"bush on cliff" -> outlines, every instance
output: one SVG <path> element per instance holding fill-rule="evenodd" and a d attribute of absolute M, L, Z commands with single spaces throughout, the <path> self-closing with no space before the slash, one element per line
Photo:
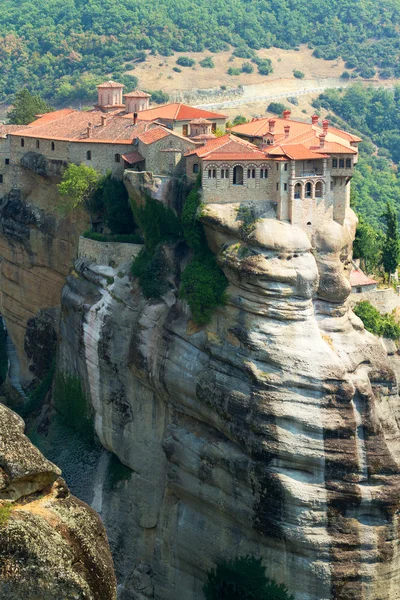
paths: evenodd
<path fill-rule="evenodd" d="M 127 190 L 123 182 L 114 178 L 110 172 L 99 180 L 97 188 L 95 190 L 93 198 L 92 209 L 104 214 L 104 222 L 113 234 L 131 234 L 135 228 L 135 224 L 132 212 L 129 203 L 129 199 Z"/>
<path fill-rule="evenodd" d="M 266 570 L 260 559 L 248 555 L 231 560 L 223 560 L 218 563 L 215 569 L 211 570 L 208 574 L 206 583 L 203 589 L 206 600 L 294 600 L 294 596 L 292 596 L 284 585 L 280 585 L 266 576 Z"/>
<path fill-rule="evenodd" d="M 375 307 L 371 305 L 369 301 L 361 301 L 354 306 L 353 311 L 363 322 L 366 329 L 376 335 L 396 340 L 400 339 L 400 325 L 396 323 L 393 315 L 387 314 L 382 315 Z"/>
<path fill-rule="evenodd" d="M 199 179 L 187 198 L 182 213 L 182 224 L 185 241 L 193 251 L 193 257 L 183 272 L 181 282 L 180 297 L 188 302 L 194 321 L 200 325 L 207 323 L 210 319 L 213 311 L 216 307 L 225 303 L 226 299 L 226 289 L 228 285 L 228 281 L 223 272 L 218 265 L 214 255 L 209 248 L 203 227 L 197 219 L 197 211 L 200 201 L 199 193 L 200 181 Z"/>
<path fill-rule="evenodd" d="M 143 205 L 138 205 L 132 198 L 130 201 L 133 214 L 135 220 L 142 232 L 147 250 L 152 253 L 159 243 L 176 239 L 182 237 L 182 230 L 179 219 L 176 215 L 173 210 L 166 206 L 162 202 L 153 199 L 147 195 Z"/>
<path fill-rule="evenodd" d="M 67 214 L 80 207 L 84 208 L 91 213 L 95 208 L 92 204 L 101 179 L 101 174 L 94 169 L 83 164 L 78 165 L 70 163 L 63 174 L 62 180 L 58 186 L 58 191 L 61 197 L 58 207 L 61 213 Z"/>
<path fill-rule="evenodd" d="M 144 247 L 132 263 L 131 271 L 134 276 L 139 278 L 140 285 L 144 296 L 149 299 L 152 298 L 159 298 L 168 291 L 168 280 L 167 282 L 168 267 L 166 263 L 162 247 L 160 244 L 153 252 Z"/>

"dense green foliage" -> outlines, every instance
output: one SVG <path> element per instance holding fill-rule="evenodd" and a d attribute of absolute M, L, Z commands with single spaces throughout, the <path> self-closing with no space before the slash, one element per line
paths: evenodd
<path fill-rule="evenodd" d="M 228 281 L 224 274 L 217 264 L 215 257 L 208 246 L 203 226 L 198 221 L 196 217 L 199 204 L 199 190 L 200 181 L 188 195 L 182 213 L 182 226 L 186 243 L 193 250 L 193 257 L 182 274 L 180 297 L 187 301 L 191 310 L 193 320 L 200 325 L 208 322 L 214 309 L 225 302 Z"/>
<path fill-rule="evenodd" d="M 47 113 L 54 109 L 38 95 L 31 94 L 27 89 L 22 89 L 16 93 L 13 108 L 7 113 L 8 123 L 20 125 L 28 124 L 35 120 L 36 115 Z"/>
<path fill-rule="evenodd" d="M 195 60 L 188 57 L 182 56 L 176 60 L 176 62 L 177 64 L 184 67 L 190 67 L 194 66 L 196 61 Z"/>
<path fill-rule="evenodd" d="M 293 72 L 294 77 L 299 79 L 303 79 L 305 75 L 302 71 L 294 69 Z"/>
<path fill-rule="evenodd" d="M 94 209 L 93 200 L 101 179 L 101 174 L 94 169 L 83 164 L 77 165 L 71 162 L 64 172 L 61 183 L 57 185 L 60 198 L 59 203 L 57 207 L 62 213 L 66 214 L 80 207 L 84 208 L 90 212 Z"/>
<path fill-rule="evenodd" d="M 53 400 L 56 410 L 66 425 L 76 431 L 81 433 L 84 438 L 88 440 L 93 439 L 94 434 L 93 419 L 93 410 L 90 401 L 83 388 L 80 379 L 76 376 L 65 373 L 57 373 L 55 380 Z"/>
<path fill-rule="evenodd" d="M 382 263 L 382 251 L 383 235 L 381 231 L 373 228 L 372 226 L 365 222 L 362 216 L 360 216 L 355 238 L 353 245 L 353 258 L 361 260 L 362 269 L 370 272 L 377 268 Z"/>
<path fill-rule="evenodd" d="M 157 90 L 149 91 L 151 90 L 146 90 L 151 96 L 150 100 L 154 103 L 159 104 L 164 104 L 168 102 L 170 98 L 169 95 L 161 90 Z"/>
<path fill-rule="evenodd" d="M 398 226 L 398 219 L 394 208 L 388 201 L 384 215 L 386 223 L 386 233 L 382 248 L 382 264 L 386 273 L 387 273 L 389 278 L 391 274 L 396 272 L 400 259 L 400 240 Z"/>
<path fill-rule="evenodd" d="M 252 556 L 245 556 L 230 560 L 224 560 L 219 562 L 216 567 L 208 573 L 207 581 L 203 589 L 206 600 L 294 600 L 294 597 L 290 594 L 285 586 L 277 584 L 266 576 L 266 570 L 262 563 L 262 559 L 257 559 Z"/>
<path fill-rule="evenodd" d="M 8 370 L 8 365 L 7 344 L 7 333 L 6 329 L 3 324 L 2 320 L 0 320 L 0 385 L 2 385 L 6 379 Z"/>
<path fill-rule="evenodd" d="M 91 231 L 87 231 L 83 233 L 83 237 L 96 241 L 103 242 L 115 242 L 120 243 L 141 244 L 143 241 L 139 235 L 134 233 L 132 234 L 120 234 L 116 235 L 112 234 L 104 234 Z"/>
<path fill-rule="evenodd" d="M 139 205 L 131 198 L 130 202 L 134 218 L 140 229 L 143 235 L 147 250 L 152 253 L 159 243 L 182 237 L 182 231 L 180 222 L 174 211 L 162 203 L 147 196 L 144 205 Z"/>
<path fill-rule="evenodd" d="M 200 66 L 201 66 L 204 68 L 214 68 L 215 66 L 214 62 L 212 58 L 213 57 L 207 57 L 200 61 L 199 62 Z"/>
<path fill-rule="evenodd" d="M 384 77 L 399 76 L 400 66 L 398 59 L 399 45 L 400 8 L 397 0 L 363 0 L 362 4 L 347 0 L 337 3 L 323 3 L 319 0 L 293 2 L 288 0 L 272 3 L 266 0 L 234 0 L 230 4 L 221 0 L 211 3 L 201 0 L 160 0 L 141 3 L 122 0 L 3 0 L 0 27 L 0 101 L 25 86 L 29 86 L 31 91 L 55 100 L 79 98 L 92 98 L 96 79 L 109 72 L 113 78 L 134 67 L 136 62 L 143 60 L 144 50 L 168 56 L 177 51 L 202 51 L 207 48 L 214 52 L 228 49 L 230 43 L 241 57 L 250 59 L 252 50 L 267 47 L 293 48 L 305 42 L 322 58 L 334 59 L 341 55 L 347 61 L 346 68 L 355 68 L 361 75 L 368 77 L 374 74 L 376 65 Z"/>
<path fill-rule="evenodd" d="M 100 179 L 96 188 L 93 199 L 92 206 L 103 215 L 104 222 L 113 234 L 120 234 L 124 235 L 129 234 L 134 230 L 135 224 L 129 202 L 128 192 L 123 182 L 115 178 L 109 173 Z"/>
<path fill-rule="evenodd" d="M 168 267 L 165 258 L 162 245 L 158 245 L 153 251 L 149 251 L 147 248 L 143 248 L 139 254 L 134 260 L 131 267 L 132 276 L 138 277 L 143 294 L 147 298 L 159 298 L 168 291 L 168 283 L 167 279 L 168 271 Z"/>
<path fill-rule="evenodd" d="M 0 527 L 3 527 L 7 525 L 10 515 L 12 511 L 12 503 L 7 501 L 3 501 L 0 505 Z"/>
<path fill-rule="evenodd" d="M 42 381 L 28 394 L 28 399 L 22 407 L 17 412 L 25 419 L 32 413 L 39 409 L 45 401 L 51 389 L 54 377 L 56 365 L 56 360 L 54 356 L 53 361 L 48 371 Z"/>
<path fill-rule="evenodd" d="M 367 301 L 360 301 L 353 309 L 354 313 L 362 320 L 366 329 L 376 335 L 396 340 L 400 339 L 400 325 L 397 324 L 392 314 L 386 314 L 382 315 L 378 310 Z"/>

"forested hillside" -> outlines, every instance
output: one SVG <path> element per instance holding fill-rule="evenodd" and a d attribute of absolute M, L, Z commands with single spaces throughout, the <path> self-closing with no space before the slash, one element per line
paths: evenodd
<path fill-rule="evenodd" d="M 60 101 L 86 97 L 92 94 L 96 78 L 107 73 L 120 77 L 127 62 L 144 59 L 144 51 L 168 55 L 175 51 L 202 51 L 206 49 L 216 52 L 234 45 L 236 54 L 244 58 L 251 58 L 257 49 L 270 47 L 293 48 L 307 42 L 318 57 L 333 59 L 341 55 L 362 77 L 372 77 L 377 69 L 383 77 L 400 76 L 399 50 L 400 5 L 397 0 L 358 0 L 343 0 L 327 3 L 320 0 L 216 0 L 211 3 L 205 0 L 152 0 L 142 3 L 129 0 L 2 0 L 0 17 L 0 100 L 8 99 L 20 88 L 27 86 L 34 92 L 40 92 L 47 100 Z"/>
<path fill-rule="evenodd" d="M 376 229 L 380 229 L 384 221 L 383 216 L 387 201 L 395 206 L 400 217 L 400 181 L 398 175 L 398 166 L 400 162 L 400 86 L 396 86 L 392 89 L 374 88 L 357 84 L 345 90 L 326 90 L 314 104 L 315 108 L 323 108 L 333 111 L 329 118 L 342 127 L 358 133 L 364 140 L 360 147 L 360 160 L 353 181 L 353 206 L 364 219 Z"/>

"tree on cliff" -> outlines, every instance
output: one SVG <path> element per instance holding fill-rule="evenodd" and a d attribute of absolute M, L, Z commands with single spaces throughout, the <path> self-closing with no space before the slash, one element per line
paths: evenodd
<path fill-rule="evenodd" d="M 86 209 L 90 214 L 97 209 L 94 205 L 94 199 L 95 193 L 98 188 L 101 178 L 101 174 L 94 169 L 83 164 L 78 165 L 70 163 L 64 173 L 61 182 L 58 186 L 59 193 L 62 198 L 58 207 L 62 213 L 67 214 L 77 208 L 82 207 Z"/>
<path fill-rule="evenodd" d="M 388 276 L 389 282 L 391 274 L 395 272 L 400 261 L 400 239 L 398 227 L 398 221 L 394 206 L 387 202 L 385 214 L 383 215 L 386 221 L 386 234 L 382 250 L 382 260 L 384 269 Z"/>
<path fill-rule="evenodd" d="M 36 116 L 37 115 L 50 112 L 54 110 L 49 104 L 38 95 L 33 95 L 26 89 L 22 89 L 16 93 L 13 108 L 6 114 L 10 124 L 14 124 L 23 125 L 28 124 L 35 120 Z"/>

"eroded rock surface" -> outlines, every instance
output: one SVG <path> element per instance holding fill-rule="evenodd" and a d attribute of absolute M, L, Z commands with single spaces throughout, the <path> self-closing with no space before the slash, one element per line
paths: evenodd
<path fill-rule="evenodd" d="M 97 514 L 85 504 L 71 495 L 56 466 L 45 459 L 24 434 L 24 422 L 15 414 L 0 403 L 0 599 L 8 600 L 116 600 L 116 585 L 111 556 L 104 528 Z"/>
<path fill-rule="evenodd" d="M 250 553 L 264 558 L 270 576 L 286 583 L 297 600 L 395 600 L 398 596 L 400 573 L 398 534 L 400 440 L 399 436 L 398 357 L 393 352 L 389 360 L 382 342 L 366 331 L 348 306 L 350 255 L 356 220 L 351 210 L 343 227 L 333 222 L 320 231 L 312 246 L 304 231 L 273 219 L 259 219 L 251 226 L 240 221 L 237 205 L 208 205 L 202 215 L 209 242 L 229 280 L 229 303 L 216 311 L 210 324 L 200 329 L 191 322 L 187 305 L 178 299 L 177 280 L 187 257 L 171 254 L 171 290 L 159 301 L 144 300 L 137 281 L 131 281 L 127 270 L 102 269 L 81 261 L 75 266 L 79 277 L 70 277 L 64 289 L 61 328 L 60 369 L 81 375 L 95 408 L 96 429 L 104 446 L 116 454 L 132 471 L 131 479 L 120 484 L 111 502 L 103 502 L 103 516 L 112 534 L 121 573 L 126 576 L 122 592 L 124 600 L 153 596 L 161 600 L 200 600 L 206 571 L 221 557 Z"/>

